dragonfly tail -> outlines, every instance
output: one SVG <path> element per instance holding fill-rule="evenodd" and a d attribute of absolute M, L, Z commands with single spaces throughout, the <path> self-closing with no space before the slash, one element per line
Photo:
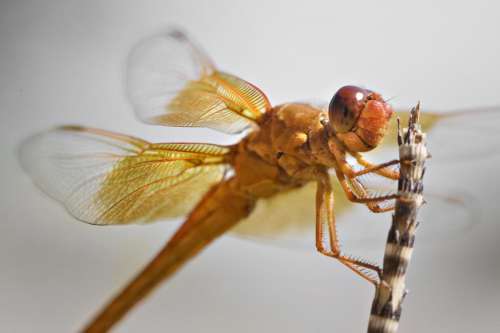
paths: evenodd
<path fill-rule="evenodd" d="M 230 179 L 212 188 L 205 196 L 189 216 L 185 223 L 179 228 L 165 246 L 147 266 L 93 319 L 83 331 L 87 333 L 94 332 L 106 332 L 128 312 L 132 307 L 143 299 L 158 285 L 170 277 L 190 259 L 200 252 L 210 243 L 225 232 L 250 213 L 255 203 L 253 199 L 237 191 L 234 180 Z"/>

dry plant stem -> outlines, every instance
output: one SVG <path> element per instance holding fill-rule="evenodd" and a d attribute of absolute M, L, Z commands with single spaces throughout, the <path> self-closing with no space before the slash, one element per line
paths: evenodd
<path fill-rule="evenodd" d="M 420 131 L 419 118 L 419 104 L 411 110 L 411 115 L 407 129 L 402 132 L 398 122 L 398 138 L 400 161 L 401 165 L 398 186 L 398 196 L 393 217 L 386 244 L 381 281 L 376 286 L 376 291 L 371 310 L 368 328 L 368 333 L 392 333 L 397 332 L 404 298 L 407 293 L 405 283 L 407 269 L 411 258 L 414 244 L 418 210 L 423 203 L 423 178 L 425 170 L 424 165 L 429 155 L 426 148 L 425 135 Z"/>

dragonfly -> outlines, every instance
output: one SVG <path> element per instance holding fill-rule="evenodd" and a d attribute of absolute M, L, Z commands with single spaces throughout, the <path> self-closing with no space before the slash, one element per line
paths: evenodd
<path fill-rule="evenodd" d="M 127 66 L 127 94 L 139 119 L 148 124 L 176 127 L 202 127 L 233 135 L 244 135 L 238 143 L 230 145 L 207 143 L 152 143 L 135 137 L 103 130 L 75 125 L 58 127 L 32 136 L 21 145 L 20 156 L 22 166 L 39 188 L 63 205 L 72 216 L 81 221 L 96 225 L 110 225 L 145 224 L 184 217 L 184 221 L 161 250 L 129 284 L 108 303 L 85 328 L 83 332 L 104 332 L 110 329 L 159 284 L 170 277 L 217 238 L 229 231 L 247 237 L 284 233 L 289 229 L 300 229 L 304 224 L 315 228 L 315 247 L 319 253 L 335 259 L 371 283 L 377 283 L 381 269 L 377 265 L 346 253 L 341 248 L 335 220 L 346 209 L 348 202 L 358 203 L 376 214 L 394 210 L 395 191 L 386 191 L 376 187 L 373 179 L 387 181 L 393 188 L 399 176 L 397 158 L 381 163 L 371 162 L 365 155 L 376 148 L 396 146 L 395 114 L 405 121 L 406 113 L 396 112 L 380 94 L 368 89 L 351 85 L 340 87 L 326 106 L 298 102 L 273 105 L 258 87 L 236 76 L 219 70 L 199 45 L 177 28 L 163 33 L 143 40 L 131 51 Z M 477 113 L 464 111 L 451 113 L 423 113 L 421 121 L 425 131 L 461 129 L 457 134 L 463 137 L 463 125 L 477 118 Z M 481 111 L 483 115 L 497 114 L 495 108 Z M 464 151 L 478 151 L 478 147 L 469 147 L 463 142 Z"/>

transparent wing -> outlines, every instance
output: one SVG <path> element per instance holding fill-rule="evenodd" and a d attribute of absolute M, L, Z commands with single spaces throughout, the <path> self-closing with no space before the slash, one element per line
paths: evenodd
<path fill-rule="evenodd" d="M 147 123 L 171 126 L 205 127 L 228 133 L 238 133 L 252 125 L 262 114 L 271 107 L 267 97 L 255 86 L 241 79 L 229 74 L 218 71 L 202 50 L 183 33 L 177 30 L 170 30 L 164 34 L 152 37 L 141 42 L 133 49 L 128 59 L 127 72 L 127 89 L 129 98 L 139 118 Z"/>
<path fill-rule="evenodd" d="M 421 123 L 424 131 L 428 133 L 428 145 L 433 157 L 430 163 L 443 163 L 463 161 L 470 159 L 500 154 L 500 146 L 496 143 L 500 142 L 500 107 L 489 107 L 487 108 L 481 108 L 443 112 L 427 112 L 424 110 L 421 115 Z M 396 117 L 393 118 L 389 126 L 388 133 L 384 140 L 384 146 L 396 146 Z M 401 119 L 403 127 L 407 123 L 409 111 L 401 111 L 396 113 Z"/>
<path fill-rule="evenodd" d="M 422 108 L 420 122 L 424 131 L 427 135 L 427 141 L 433 157 L 429 163 L 436 164 L 441 164 L 465 162 L 472 158 L 481 158 L 500 154 L 500 146 L 496 144 L 500 139 L 500 105 L 490 107 L 481 107 L 458 110 L 453 110 L 438 112 Z M 397 152 L 397 118 L 400 117 L 402 128 L 408 123 L 409 110 L 398 109 L 390 121 L 382 144 L 373 151 L 365 154 L 375 161 L 383 161 L 380 156 L 387 157 L 392 160 Z M 317 101 L 312 101 L 309 103 L 327 112 L 328 103 Z M 391 152 L 387 156 L 387 151 Z"/>
<path fill-rule="evenodd" d="M 234 227 L 231 232 L 238 237 L 260 240 L 270 240 L 292 245 L 295 243 L 301 243 L 305 237 L 314 245 L 314 238 L 315 216 L 315 204 L 316 182 L 311 182 L 300 188 L 294 189 L 279 194 L 270 198 L 258 200 L 256 207 L 249 217 L 244 220 Z M 348 204 L 341 192 L 339 186 L 334 187 L 336 203 L 336 214 L 340 214 L 346 209 L 348 209 Z"/>
<path fill-rule="evenodd" d="M 114 224 L 143 223 L 185 215 L 211 186 L 221 180 L 227 167 L 224 160 L 229 148 L 207 144 L 152 143 L 132 137 L 106 131 L 75 126 L 68 126 L 41 133 L 28 139 L 21 147 L 20 155 L 22 166 L 42 190 L 65 206 L 73 216 L 87 223 L 103 225 Z"/>
<path fill-rule="evenodd" d="M 237 237 L 287 247 L 314 250 L 315 234 L 315 206 L 316 182 L 311 182 L 300 188 L 291 190 L 267 199 L 260 200 L 251 215 L 232 229 L 231 233 Z M 353 245 L 357 249 L 376 249 L 377 240 L 385 240 L 391 213 L 373 214 L 366 206 L 349 202 L 335 177 L 331 175 L 335 198 L 335 212 L 341 243 L 348 246 Z M 461 232 L 469 228 L 478 220 L 474 218 L 475 202 L 468 192 L 460 190 L 440 192 L 439 188 L 430 186 L 426 191 L 426 199 L 427 203 L 422 209 L 421 218 L 425 221 L 433 221 L 433 225 L 426 228 L 427 233 L 433 235 L 425 235 L 424 239 L 431 240 L 436 239 L 435 235 L 442 235 L 446 233 Z M 390 180 L 376 175 L 367 174 L 359 177 L 359 184 L 371 195 L 394 193 L 397 189 L 397 181 Z M 382 207 L 393 204 L 393 200 L 388 200 L 381 203 Z"/>
<path fill-rule="evenodd" d="M 430 150 L 433 156 L 429 162 L 436 165 L 429 166 L 426 176 L 425 198 L 427 203 L 422 209 L 420 217 L 423 221 L 431 221 L 419 233 L 419 239 L 429 240 L 442 239 L 444 233 L 464 232 L 480 221 L 478 211 L 479 204 L 477 199 L 483 185 L 484 179 L 479 180 L 476 170 L 468 166 L 471 159 L 500 153 L 500 148 L 497 144 L 500 134 L 500 107 L 495 107 L 446 113 L 424 112 L 420 121 L 428 135 Z M 293 190 L 259 202 L 254 213 L 232 231 L 238 236 L 258 240 L 267 240 L 287 246 L 314 249 L 315 199 L 316 184 L 310 183 L 302 188 Z M 366 247 L 377 238 L 385 239 L 391 213 L 373 214 L 363 205 L 349 203 L 333 176 L 332 181 L 335 192 L 335 212 L 341 239 L 346 243 L 353 242 Z M 359 185 L 370 197 L 395 192 L 398 183 L 371 173 L 358 177 Z M 381 148 L 365 155 L 373 162 L 383 162 L 393 159 L 397 156 L 395 116 Z M 456 174 L 469 175 L 471 179 L 449 178 L 450 170 Z M 398 112 L 403 124 L 407 123 L 407 111 Z M 380 206 L 391 205 L 393 201 L 385 201 Z M 353 158 L 350 163 L 355 164 Z M 455 162 L 451 166 L 448 162 Z"/>

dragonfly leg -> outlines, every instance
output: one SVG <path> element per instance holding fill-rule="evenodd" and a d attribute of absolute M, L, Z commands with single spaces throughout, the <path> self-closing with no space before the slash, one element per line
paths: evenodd
<path fill-rule="evenodd" d="M 371 283 L 375 285 L 377 284 L 381 275 L 381 268 L 377 265 L 342 253 L 336 229 L 334 212 L 333 208 L 334 202 L 333 192 L 330 181 L 327 175 L 319 181 L 316 196 L 316 247 L 319 252 L 325 255 L 336 259 L 360 276 Z M 375 272 L 377 276 L 372 273 Z"/>
<path fill-rule="evenodd" d="M 399 179 L 399 172 L 388 168 L 389 166 L 393 165 L 397 165 L 401 162 L 398 160 L 393 160 L 380 164 L 373 164 L 367 160 L 359 153 L 352 152 L 350 153 L 357 161 L 361 165 L 366 168 L 356 172 L 351 165 L 347 162 L 346 155 L 345 151 L 341 148 L 338 142 L 333 141 L 329 141 L 329 147 L 334 156 L 337 163 L 342 173 L 346 175 L 349 179 L 353 179 L 362 175 L 370 173 L 375 173 L 386 178 L 392 179 L 396 180 Z"/>
<path fill-rule="evenodd" d="M 397 197 L 397 195 L 395 194 L 380 196 L 369 197 L 364 187 L 355 179 L 351 179 L 352 187 L 353 185 L 357 193 L 355 194 L 345 177 L 342 173 L 338 171 L 337 173 L 337 177 L 349 201 L 360 203 L 364 203 L 372 212 L 377 213 L 381 213 L 390 211 L 394 210 L 395 206 L 395 201 L 391 202 L 389 205 L 381 206 L 381 204 Z"/>
<path fill-rule="evenodd" d="M 368 203 L 366 204 L 370 211 L 374 212 L 375 213 L 382 213 L 392 211 L 395 209 L 395 205 L 396 204 L 392 203 L 390 205 L 383 207 L 378 203 L 374 202 L 370 203 Z"/>
<path fill-rule="evenodd" d="M 369 197 L 365 190 L 359 183 L 354 180 L 352 185 L 355 185 L 355 190 L 360 193 L 355 194 L 349 185 L 344 174 L 340 171 L 336 171 L 336 174 L 341 186 L 345 193 L 349 201 L 358 203 L 362 203 L 367 204 L 368 207 L 376 207 L 376 204 L 384 201 L 389 200 L 395 199 L 398 197 L 397 194 L 390 194 L 378 196 Z M 380 212 L 384 210 L 384 208 L 380 207 L 376 208 L 376 212 Z"/>
<path fill-rule="evenodd" d="M 383 177 L 395 180 L 399 180 L 399 171 L 386 168 L 393 165 L 397 165 L 401 162 L 395 159 L 381 164 L 374 164 L 370 162 L 366 159 L 359 153 L 354 153 L 353 156 L 359 164 L 366 168 L 356 173 L 356 177 L 364 174 L 373 172 Z"/>

